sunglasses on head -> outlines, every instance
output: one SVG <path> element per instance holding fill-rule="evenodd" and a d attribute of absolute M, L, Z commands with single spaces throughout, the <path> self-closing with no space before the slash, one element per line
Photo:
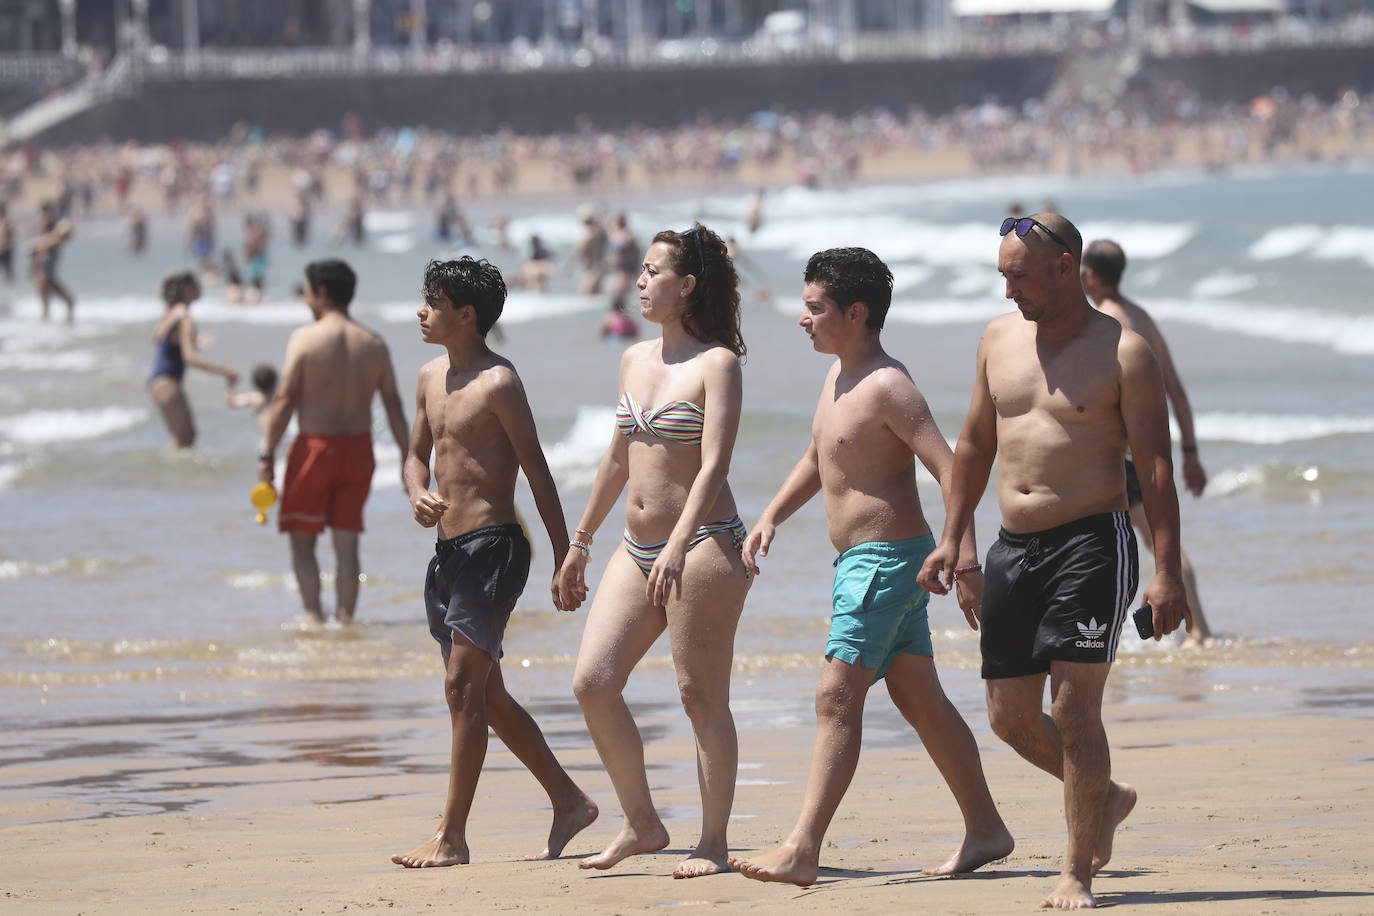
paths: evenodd
<path fill-rule="evenodd" d="M 1061 237 L 1042 223 L 1030 217 L 1008 217 L 1002 222 L 999 235 L 1005 236 L 1014 230 L 1016 237 L 1023 239 L 1033 228 L 1038 227 L 1042 230 L 1053 240 L 1065 248 L 1072 255 L 1072 249 Z"/>
<path fill-rule="evenodd" d="M 705 277 L 706 271 L 706 263 L 701 238 L 701 234 L 700 227 L 695 227 L 679 234 L 679 238 L 685 238 L 689 236 L 693 238 L 701 267 L 701 272 L 699 280 Z"/>

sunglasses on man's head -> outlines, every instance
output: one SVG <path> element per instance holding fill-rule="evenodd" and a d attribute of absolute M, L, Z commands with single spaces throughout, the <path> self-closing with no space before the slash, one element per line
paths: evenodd
<path fill-rule="evenodd" d="M 701 238 L 700 227 L 695 227 L 679 234 L 680 239 L 689 236 L 693 238 L 701 267 L 701 274 L 698 279 L 704 278 L 706 271 L 706 263 Z"/>
<path fill-rule="evenodd" d="M 1017 218 L 1008 216 L 1001 225 L 999 235 L 1003 237 L 1014 230 L 1016 237 L 1022 239 L 1035 227 L 1039 227 L 1052 239 L 1072 254 L 1072 249 L 1061 237 L 1042 223 L 1030 217 Z"/>

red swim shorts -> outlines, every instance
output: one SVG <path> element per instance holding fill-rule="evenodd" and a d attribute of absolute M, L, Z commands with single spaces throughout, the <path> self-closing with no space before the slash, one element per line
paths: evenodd
<path fill-rule="evenodd" d="M 319 533 L 327 526 L 338 530 L 362 532 L 363 528 L 363 506 L 368 496 L 375 465 L 371 436 L 367 434 L 325 436 L 299 435 L 292 445 L 288 457 L 279 514 L 279 531 Z"/>

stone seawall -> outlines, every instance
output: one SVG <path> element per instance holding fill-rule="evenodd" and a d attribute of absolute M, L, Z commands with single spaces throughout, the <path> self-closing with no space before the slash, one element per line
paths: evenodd
<path fill-rule="evenodd" d="M 990 99 L 1009 105 L 1046 95 L 1064 61 L 1054 54 L 1037 56 L 839 63 L 817 62 L 702 68 L 263 79 L 149 80 L 133 95 L 111 100 L 48 131 L 40 140 L 53 144 L 82 143 L 104 138 L 147 142 L 219 140 L 238 122 L 257 125 L 269 133 L 301 134 L 316 128 L 338 129 L 346 115 L 357 114 L 366 130 L 423 125 L 465 134 L 486 133 L 506 126 L 518 132 L 557 132 L 571 129 L 581 115 L 602 128 L 675 126 L 698 119 L 745 118 L 758 110 L 828 111 L 842 116 L 880 104 L 902 114 L 915 105 L 935 115 Z M 1151 79 L 1181 79 L 1210 101 L 1245 101 L 1281 85 L 1296 93 L 1311 92 L 1327 100 L 1343 89 L 1374 90 L 1374 49 L 1364 48 L 1285 49 L 1257 54 L 1212 54 L 1147 59 L 1142 67 Z"/>

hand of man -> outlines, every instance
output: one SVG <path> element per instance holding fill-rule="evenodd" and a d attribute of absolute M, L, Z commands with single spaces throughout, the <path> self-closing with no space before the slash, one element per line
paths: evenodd
<path fill-rule="evenodd" d="M 1194 497 L 1201 497 L 1207 483 L 1207 476 L 1195 452 L 1185 452 L 1183 456 L 1183 474 L 1186 487 Z"/>
<path fill-rule="evenodd" d="M 1191 632 L 1192 626 L 1191 612 L 1188 606 L 1185 590 L 1180 576 L 1157 572 L 1143 593 L 1143 601 L 1151 606 L 1154 632 L 1154 638 L 1157 642 L 1165 635 L 1173 631 L 1183 622 L 1186 626 L 1186 630 Z"/>

